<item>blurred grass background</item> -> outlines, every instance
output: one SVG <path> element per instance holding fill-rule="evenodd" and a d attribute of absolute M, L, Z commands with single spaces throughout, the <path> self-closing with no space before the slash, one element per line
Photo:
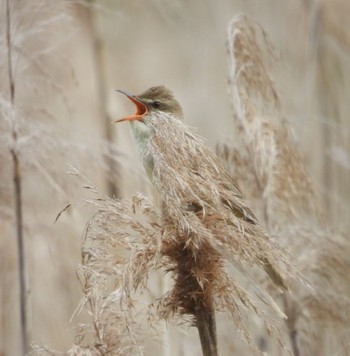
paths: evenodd
<path fill-rule="evenodd" d="M 81 182 L 67 172 L 76 168 L 94 182 L 100 191 L 128 198 L 140 190 L 152 197 L 152 191 L 136 156 L 128 125 L 113 126 L 109 123 L 135 109 L 114 89 L 125 89 L 138 93 L 153 85 L 163 84 L 172 89 L 184 109 L 186 122 L 197 129 L 212 148 L 220 140 L 233 139 L 233 123 L 228 92 L 226 41 L 227 24 L 234 15 L 244 12 L 264 28 L 275 48 L 280 64 L 273 72 L 284 106 L 284 114 L 294 131 L 295 139 L 306 159 L 329 224 L 349 230 L 350 198 L 349 180 L 350 162 L 350 124 L 348 116 L 350 101 L 350 28 L 348 24 L 350 4 L 347 0 L 267 0 L 263 2 L 252 0 L 193 1 L 129 0 L 84 2 L 80 1 L 10 1 L 14 53 L 15 115 L 18 125 L 22 184 L 25 249 L 30 306 L 31 340 L 57 350 L 66 350 L 72 345 L 79 318 L 69 321 L 82 296 L 81 288 L 75 274 L 75 267 L 80 261 L 80 238 L 91 210 L 73 208 L 66 211 L 55 224 L 56 215 L 68 203 L 81 201 L 84 196 Z M 19 311 L 17 256 L 14 222 L 12 167 L 9 151 L 9 125 L 7 103 L 9 92 L 4 0 L 1 0 L 1 46 L 0 53 L 2 124 L 0 159 L 1 238 L 0 243 L 0 355 L 19 355 Z"/>

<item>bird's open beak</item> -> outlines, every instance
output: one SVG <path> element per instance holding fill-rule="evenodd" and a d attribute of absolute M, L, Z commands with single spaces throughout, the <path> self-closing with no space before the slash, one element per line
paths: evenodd
<path fill-rule="evenodd" d="M 119 92 L 123 94 L 129 98 L 136 106 L 136 113 L 132 115 L 113 121 L 113 123 L 116 123 L 126 121 L 135 121 L 135 120 L 143 122 L 143 117 L 148 111 L 147 106 L 140 101 L 135 95 L 123 90 L 116 90 Z"/>

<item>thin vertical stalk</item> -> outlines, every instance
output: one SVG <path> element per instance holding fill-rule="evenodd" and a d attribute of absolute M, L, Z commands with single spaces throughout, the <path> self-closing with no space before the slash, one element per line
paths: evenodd
<path fill-rule="evenodd" d="M 298 330 L 296 326 L 297 321 L 299 316 L 298 313 L 299 313 L 296 307 L 295 308 L 295 303 L 286 295 L 284 295 L 282 299 L 284 306 L 284 310 L 288 318 L 286 321 L 286 323 L 288 330 L 288 334 L 292 351 L 294 356 L 300 356 L 301 354 L 298 341 Z"/>
<path fill-rule="evenodd" d="M 12 137 L 13 141 L 10 150 L 13 163 L 13 172 L 14 194 L 15 211 L 16 231 L 18 255 L 18 270 L 19 278 L 20 300 L 20 319 L 21 341 L 22 355 L 26 354 L 29 350 L 29 330 L 27 314 L 28 309 L 27 302 L 26 269 L 24 248 L 23 227 L 22 204 L 22 196 L 20 163 L 17 148 L 17 142 L 18 140 L 16 127 L 14 121 L 16 117 L 13 116 Z M 12 58 L 11 24 L 11 17 L 9 0 L 6 0 L 6 33 L 8 62 L 8 74 L 10 94 L 11 110 L 11 115 L 15 115 L 13 110 L 15 101 L 15 82 L 13 77 Z"/>
<path fill-rule="evenodd" d="M 177 277 L 177 284 L 175 288 L 178 289 L 178 294 L 181 299 L 182 305 L 187 314 L 194 315 L 195 325 L 198 330 L 203 356 L 218 356 L 217 345 L 217 340 L 215 316 L 214 299 L 212 293 L 213 276 L 210 274 L 210 270 L 204 269 L 211 264 L 203 265 L 208 259 L 207 251 L 202 251 L 195 255 L 191 248 L 185 248 L 183 243 L 176 245 L 177 265 L 176 273 Z M 194 272 L 200 270 L 205 276 L 206 280 L 201 286 Z M 179 240 L 182 238 L 179 235 Z"/>
<path fill-rule="evenodd" d="M 218 356 L 217 345 L 216 327 L 215 318 L 215 314 L 214 309 L 212 304 L 208 306 L 204 305 L 202 300 L 198 299 L 195 308 L 195 314 L 196 324 L 199 334 L 203 355 L 204 356 Z M 199 291 L 201 291 L 201 288 L 197 281 L 197 286 Z"/>
<path fill-rule="evenodd" d="M 92 41 L 94 62 L 94 69 L 97 91 L 98 109 L 99 113 L 104 120 L 103 121 L 104 137 L 109 145 L 113 140 L 113 132 L 111 129 L 111 122 L 112 120 L 106 109 L 107 103 L 106 84 L 106 65 L 104 55 L 104 45 L 99 33 L 99 31 L 96 23 L 97 19 L 93 7 L 94 1 L 92 0 L 87 8 L 87 19 L 90 32 L 90 37 Z M 120 197 L 120 191 L 116 183 L 109 178 L 107 182 L 108 192 L 110 196 Z M 112 171 L 117 169 L 116 164 L 113 160 L 107 157 L 105 159 L 111 173 Z M 108 148 L 110 156 L 112 154 L 111 149 Z M 114 175 L 110 174 L 110 178 Z"/>
<path fill-rule="evenodd" d="M 309 65 L 310 69 L 308 71 L 310 78 L 307 78 L 306 82 L 313 83 L 313 91 L 309 91 L 318 98 L 319 112 L 323 117 L 328 119 L 334 115 L 335 111 L 334 105 L 332 105 L 332 94 L 331 83 L 329 79 L 329 68 L 326 68 L 324 48 L 322 42 L 324 23 L 324 11 L 322 2 L 318 0 L 312 0 L 310 3 L 310 25 L 308 47 Z M 334 218 L 334 209 L 330 193 L 334 187 L 332 163 L 330 159 L 325 155 L 322 165 L 322 172 L 323 186 L 327 188 L 327 192 L 323 196 L 323 206 L 325 211 L 330 219 Z M 320 131 L 322 148 L 327 150 L 333 144 L 328 125 L 322 124 Z"/>

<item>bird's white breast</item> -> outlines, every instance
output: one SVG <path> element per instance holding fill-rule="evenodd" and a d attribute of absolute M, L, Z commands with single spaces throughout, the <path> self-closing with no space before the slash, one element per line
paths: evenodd
<path fill-rule="evenodd" d="M 147 125 L 141 122 L 137 121 L 133 121 L 131 124 L 132 131 L 135 137 L 137 150 L 148 175 L 152 181 L 154 161 L 152 156 L 150 152 L 150 143 L 152 131 Z"/>

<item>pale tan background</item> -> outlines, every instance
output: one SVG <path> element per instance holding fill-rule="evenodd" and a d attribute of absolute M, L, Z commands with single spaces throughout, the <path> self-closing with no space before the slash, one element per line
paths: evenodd
<path fill-rule="evenodd" d="M 306 158 L 323 206 L 334 226 L 349 227 L 350 124 L 348 114 L 350 106 L 350 3 L 346 0 L 282 0 L 223 0 L 219 1 L 199 0 L 150 1 L 131 0 L 99 1 L 90 6 L 72 1 L 56 2 L 31 0 L 25 4 L 19 0 L 11 2 L 15 40 L 18 47 L 15 56 L 16 105 L 24 149 L 21 153 L 26 253 L 31 305 L 32 341 L 65 352 L 72 344 L 79 317 L 69 322 L 82 294 L 74 269 L 80 261 L 80 240 L 91 209 L 78 205 L 66 213 L 54 224 L 57 213 L 68 203 L 81 202 L 84 196 L 81 181 L 67 173 L 74 166 L 94 182 L 101 192 L 110 192 L 103 166 L 106 162 L 100 154 L 102 140 L 111 140 L 116 143 L 119 175 L 110 177 L 122 197 L 130 197 L 139 190 L 152 194 L 136 156 L 128 125 L 113 126 L 109 122 L 134 110 L 126 99 L 113 90 L 120 88 L 138 93 L 153 85 L 163 84 L 172 89 L 183 106 L 187 123 L 196 128 L 212 148 L 219 141 L 230 137 L 233 126 L 227 83 L 226 32 L 228 21 L 238 13 L 245 13 L 264 28 L 275 48 L 281 63 L 273 72 L 284 103 L 284 112 L 294 131 L 296 141 Z M 18 285 L 11 170 L 6 130 L 1 145 L 0 194 L 1 204 L 0 243 L 0 355 L 19 355 Z M 7 65 L 4 41 L 1 46 L 1 96 L 8 96 Z M 185 354 L 199 354 L 196 333 L 187 339 Z M 1 0 L 1 37 L 5 41 L 5 5 Z M 38 25 L 39 31 L 29 32 Z"/>

